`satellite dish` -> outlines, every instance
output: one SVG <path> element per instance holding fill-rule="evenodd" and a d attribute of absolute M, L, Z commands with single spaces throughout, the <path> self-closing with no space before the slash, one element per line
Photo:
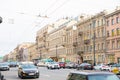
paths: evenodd
<path fill-rule="evenodd" d="M 0 15 L 0 23 L 2 23 L 2 17 Z"/>

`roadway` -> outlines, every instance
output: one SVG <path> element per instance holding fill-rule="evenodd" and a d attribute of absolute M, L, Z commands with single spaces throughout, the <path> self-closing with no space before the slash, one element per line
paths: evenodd
<path fill-rule="evenodd" d="M 35 79 L 34 78 L 30 79 L 20 79 L 17 74 L 17 67 L 15 68 L 10 68 L 10 70 L 8 71 L 1 71 L 4 76 L 6 80 L 66 80 L 67 76 L 68 75 L 70 71 L 75 70 L 73 69 L 60 69 L 50 70 L 45 67 L 39 67 L 40 75 L 40 77 Z"/>

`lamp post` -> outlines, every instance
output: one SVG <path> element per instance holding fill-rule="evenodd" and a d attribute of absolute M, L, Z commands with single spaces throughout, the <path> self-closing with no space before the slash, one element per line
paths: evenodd
<path fill-rule="evenodd" d="M 96 35 L 95 37 L 95 33 L 94 31 L 93 40 L 93 51 L 94 57 L 94 61 L 93 65 L 95 66 L 96 64 L 95 53 L 95 41 Z"/>
<path fill-rule="evenodd" d="M 40 61 L 42 59 L 41 50 L 40 51 Z"/>
<path fill-rule="evenodd" d="M 57 58 L 57 48 L 58 46 L 56 44 L 56 60 Z"/>
<path fill-rule="evenodd" d="M 0 15 L 0 23 L 2 23 L 2 17 Z"/>

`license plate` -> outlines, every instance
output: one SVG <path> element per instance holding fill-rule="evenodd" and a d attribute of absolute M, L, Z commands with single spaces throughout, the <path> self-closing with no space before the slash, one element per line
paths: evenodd
<path fill-rule="evenodd" d="M 34 73 L 29 73 L 29 75 L 34 75 Z"/>

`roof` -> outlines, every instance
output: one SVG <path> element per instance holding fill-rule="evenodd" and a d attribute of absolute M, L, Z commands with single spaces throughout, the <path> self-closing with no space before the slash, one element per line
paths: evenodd
<path fill-rule="evenodd" d="M 110 74 L 114 74 L 111 72 L 102 71 L 94 70 L 76 70 L 78 71 L 73 71 L 70 73 L 80 74 L 89 75 L 93 75 L 98 74 L 96 75 L 103 74 L 101 75 Z"/>

